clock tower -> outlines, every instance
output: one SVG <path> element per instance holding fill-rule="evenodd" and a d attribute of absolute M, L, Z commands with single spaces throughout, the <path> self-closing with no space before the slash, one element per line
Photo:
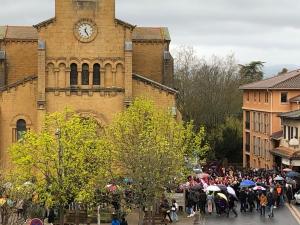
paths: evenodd
<path fill-rule="evenodd" d="M 115 16 L 115 0 L 55 0 L 55 17 L 58 21 L 72 18 L 77 17 L 83 18 L 87 17 L 95 19 L 97 18 L 101 20 L 103 24 L 104 23 L 107 24 L 111 24 L 114 22 Z"/>

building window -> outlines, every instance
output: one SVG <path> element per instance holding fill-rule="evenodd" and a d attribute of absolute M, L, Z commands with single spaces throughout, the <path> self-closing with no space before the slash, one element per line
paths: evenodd
<path fill-rule="evenodd" d="M 296 127 L 295 130 L 295 138 L 298 139 L 298 127 Z"/>
<path fill-rule="evenodd" d="M 82 85 L 89 85 L 89 65 L 85 63 L 85 64 L 82 65 Z"/>
<path fill-rule="evenodd" d="M 258 101 L 261 102 L 261 92 L 258 92 Z"/>
<path fill-rule="evenodd" d="M 71 87 L 73 85 L 77 85 L 78 83 L 78 75 L 77 64 L 73 63 L 72 65 L 71 63 L 70 79 L 70 83 Z"/>
<path fill-rule="evenodd" d="M 256 101 L 256 92 L 254 90 L 254 101 Z"/>
<path fill-rule="evenodd" d="M 246 94 L 247 97 L 246 98 L 248 102 L 250 99 L 250 92 L 248 90 Z"/>
<path fill-rule="evenodd" d="M 265 103 L 268 103 L 269 101 L 269 93 L 267 92 L 265 92 Z"/>
<path fill-rule="evenodd" d="M 286 92 L 282 92 L 281 95 L 281 103 L 287 103 L 287 93 Z"/>
<path fill-rule="evenodd" d="M 24 135 L 26 132 L 27 131 L 26 124 L 25 120 L 21 119 L 19 119 L 16 124 L 16 139 L 17 141 L 22 139 L 24 136 Z"/>
<path fill-rule="evenodd" d="M 245 148 L 246 152 L 248 152 L 249 154 L 250 150 L 250 133 L 248 132 L 246 132 L 246 143 Z"/>
<path fill-rule="evenodd" d="M 93 69 L 93 85 L 99 85 L 101 84 L 100 69 L 100 65 L 98 64 L 94 64 Z"/>
<path fill-rule="evenodd" d="M 246 129 L 250 130 L 250 111 L 246 111 L 246 116 L 245 127 Z"/>

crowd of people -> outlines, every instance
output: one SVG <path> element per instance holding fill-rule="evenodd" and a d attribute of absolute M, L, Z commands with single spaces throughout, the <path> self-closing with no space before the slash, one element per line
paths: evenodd
<path fill-rule="evenodd" d="M 207 173 L 202 173 L 195 176 L 189 176 L 186 183 L 180 186 L 180 189 L 185 191 L 186 205 L 186 210 L 189 217 L 193 217 L 196 211 L 200 211 L 201 214 L 210 214 L 215 213 L 218 215 L 225 214 L 228 218 L 231 213 L 236 217 L 238 216 L 238 204 L 240 213 L 251 213 L 255 211 L 259 212 L 261 216 L 267 216 L 270 218 L 274 217 L 274 208 L 282 207 L 286 201 L 290 204 L 297 189 L 297 177 L 291 178 L 286 176 L 286 172 L 280 172 L 261 170 L 239 171 L 235 171 L 231 169 L 227 170 L 223 168 L 221 176 L 210 169 Z M 178 206 L 174 198 L 170 205 L 166 199 L 163 199 L 160 207 L 163 214 L 172 222 L 178 221 Z"/>

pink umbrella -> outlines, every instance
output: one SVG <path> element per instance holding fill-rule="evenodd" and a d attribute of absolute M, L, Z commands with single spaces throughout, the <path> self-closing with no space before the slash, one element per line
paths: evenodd
<path fill-rule="evenodd" d="M 210 175 L 206 173 L 200 173 L 202 174 L 198 174 L 197 177 L 198 178 L 202 179 L 210 177 Z"/>
<path fill-rule="evenodd" d="M 261 186 L 257 186 L 252 189 L 256 191 L 258 190 L 263 191 L 264 191 L 267 189 Z"/>
<path fill-rule="evenodd" d="M 285 172 L 291 172 L 293 170 L 289 168 L 286 168 L 282 170 Z"/>

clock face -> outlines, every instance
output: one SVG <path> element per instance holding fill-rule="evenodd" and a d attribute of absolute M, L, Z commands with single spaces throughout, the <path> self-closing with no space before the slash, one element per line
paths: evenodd
<path fill-rule="evenodd" d="M 83 38 L 90 38 L 92 36 L 93 32 L 93 28 L 90 24 L 86 23 L 82 24 L 81 24 L 78 29 L 79 35 Z"/>
<path fill-rule="evenodd" d="M 74 27 L 74 34 L 77 39 L 82 42 L 90 42 L 94 40 L 97 35 L 97 27 L 95 22 L 92 21 L 94 20 L 88 19 L 82 19 L 76 23 Z"/>

